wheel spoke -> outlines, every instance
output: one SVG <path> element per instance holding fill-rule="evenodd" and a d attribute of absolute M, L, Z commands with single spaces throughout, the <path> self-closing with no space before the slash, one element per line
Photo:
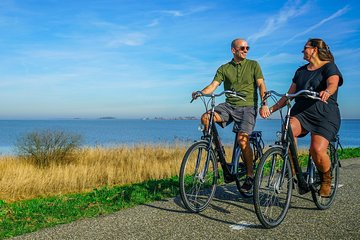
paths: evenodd
<path fill-rule="evenodd" d="M 215 193 L 217 178 L 217 168 L 215 155 L 211 148 L 208 152 L 207 142 L 197 142 L 190 147 L 185 154 L 180 170 L 179 180 L 180 184 L 180 194 L 185 207 L 192 212 L 198 212 L 202 211 L 207 207 Z M 207 158 L 209 162 L 206 164 Z"/>
<path fill-rule="evenodd" d="M 290 201 L 292 189 L 292 178 L 290 166 L 282 156 L 282 152 L 280 148 L 276 147 L 274 148 L 270 148 L 262 157 L 256 173 L 254 191 L 254 201 L 255 211 L 258 218 L 264 227 L 269 228 L 279 225 L 285 217 L 290 204 Z"/>

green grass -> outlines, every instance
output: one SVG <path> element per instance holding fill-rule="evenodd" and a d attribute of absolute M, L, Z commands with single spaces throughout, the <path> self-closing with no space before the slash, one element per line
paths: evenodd
<path fill-rule="evenodd" d="M 179 191 L 178 186 L 178 178 L 174 177 L 169 179 L 147 181 L 143 183 L 119 187 L 105 187 L 94 190 L 88 193 L 83 193 L 63 195 L 46 198 L 41 198 L 9 203 L 0 200 L 0 239 L 21 235 L 30 232 L 36 231 L 40 229 L 66 223 L 85 218 L 88 218 L 111 213 L 119 210 L 154 201 L 177 196 Z M 360 157 L 360 148 L 348 148 L 339 154 L 341 159 Z"/>
<path fill-rule="evenodd" d="M 178 193 L 178 177 L 161 180 L 151 180 L 143 183 L 126 186 L 109 188 L 107 187 L 96 189 L 88 193 L 74 194 L 44 198 L 34 199 L 16 202 L 10 204 L 0 201 L 0 239 L 11 237 L 38 230 L 43 228 L 71 222 L 79 219 L 93 217 L 111 213 L 119 210 L 154 201 L 176 196 Z"/>
<path fill-rule="evenodd" d="M 360 157 L 360 147 L 356 147 L 358 148 L 346 148 L 342 150 L 344 151 L 340 150 L 338 151 L 339 155 L 339 159 L 341 160 L 342 159 L 346 159 Z"/>

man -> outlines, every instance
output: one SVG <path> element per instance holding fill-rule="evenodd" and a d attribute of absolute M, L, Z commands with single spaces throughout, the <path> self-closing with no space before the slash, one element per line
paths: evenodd
<path fill-rule="evenodd" d="M 237 133 L 237 140 L 243 153 L 244 159 L 247 169 L 247 177 L 241 188 L 242 191 L 249 192 L 252 188 L 254 176 L 253 167 L 253 154 L 249 142 L 249 136 L 253 131 L 255 124 L 257 112 L 258 96 L 257 89 L 259 89 L 261 99 L 263 99 L 266 88 L 263 75 L 259 64 L 253 60 L 245 59 L 249 49 L 248 43 L 243 39 L 234 39 L 231 44 L 231 51 L 233 55 L 233 59 L 229 62 L 219 67 L 212 82 L 201 91 L 205 94 L 212 94 L 222 82 L 225 90 L 233 90 L 237 92 L 241 92 L 246 94 L 245 101 L 235 97 L 227 97 L 225 103 L 222 103 L 215 107 L 215 112 L 214 121 L 222 124 L 223 127 L 234 121 L 233 132 Z M 259 112 L 262 117 L 268 117 L 270 114 L 267 104 L 261 106 Z M 209 113 L 203 113 L 201 120 L 207 130 L 208 125 Z M 197 97 L 196 91 L 192 93 L 193 98 Z"/>

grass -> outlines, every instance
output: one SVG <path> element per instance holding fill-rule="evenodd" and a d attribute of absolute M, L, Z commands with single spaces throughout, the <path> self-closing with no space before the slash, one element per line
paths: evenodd
<path fill-rule="evenodd" d="M 91 159 L 87 164 L 85 159 L 80 159 L 78 163 L 83 168 L 88 168 L 88 170 L 82 170 L 75 165 L 71 167 L 74 173 L 65 166 L 60 167 L 64 170 L 61 177 L 54 177 L 42 175 L 28 181 L 18 176 L 11 182 L 19 188 L 22 183 L 16 181 L 25 181 L 23 190 L 31 195 L 21 194 L 18 190 L 12 191 L 7 200 L 0 200 L 0 239 L 11 237 L 38 230 L 43 228 L 71 222 L 80 219 L 102 215 L 140 204 L 173 197 L 178 195 L 178 180 L 177 175 L 182 157 L 186 147 L 169 148 L 161 147 L 154 149 L 152 147 L 141 146 L 132 148 L 108 149 L 85 149 L 82 155 Z M 1 160 L 0 191 L 4 190 L 3 183 L 10 184 L 5 178 L 17 175 L 26 174 L 24 166 L 18 167 L 22 164 L 26 166 L 26 163 L 16 162 L 21 160 L 8 157 Z M 341 159 L 360 157 L 360 148 L 349 148 L 340 153 Z M 76 186 L 67 192 L 54 184 L 61 182 L 61 178 L 68 183 L 72 179 L 78 183 L 69 185 Z M 40 191 L 34 191 L 35 187 L 28 183 L 38 178 Z M 138 183 L 118 183 L 122 179 L 133 182 L 132 178 L 149 180 L 138 180 Z M 122 169 L 120 162 L 129 164 L 130 170 Z M 49 174 L 60 174 L 60 168 L 55 171 L 49 168 Z M 49 182 L 50 193 L 45 192 L 45 182 Z M 96 180 L 90 180 L 82 171 L 92 176 Z M 40 174 L 35 171 L 46 171 L 39 169 L 33 170 L 32 174 Z M 116 171 L 122 171 L 122 176 L 117 177 Z M 15 161 L 15 165 L 3 161 Z M 92 172 L 94 167 L 100 174 Z M 91 188 L 91 181 L 97 186 Z M 78 170 L 80 177 L 74 176 Z M 19 167 L 18 173 L 13 169 Z M 25 190 L 30 186 L 32 191 Z M 141 172 L 145 177 L 139 177 Z M 142 161 L 141 165 L 135 161 Z M 12 170 L 12 174 L 6 173 Z M 8 168 L 3 169 L 4 165 Z M 106 175 L 99 178 L 102 174 Z M 112 158 L 117 160 L 113 162 Z M 65 183 L 60 185 L 64 187 Z"/>
<path fill-rule="evenodd" d="M 21 158 L 13 157 L 5 157 L 0 160 L 0 199 L 9 202 L 55 195 L 90 191 L 95 188 L 103 186 L 116 186 L 142 182 L 151 179 L 162 179 L 171 177 L 177 175 L 182 158 L 186 149 L 184 146 L 171 147 L 161 146 L 147 146 L 143 146 L 108 148 L 93 148 L 81 149 L 77 154 L 77 160 L 69 164 L 53 164 L 45 168 L 39 168 Z"/>
<path fill-rule="evenodd" d="M 71 222 L 79 219 L 97 216 L 114 212 L 126 208 L 145 203 L 170 197 L 176 196 L 178 192 L 178 179 L 174 177 L 169 179 L 159 180 L 151 180 L 138 184 L 111 187 L 104 187 L 85 193 L 71 194 L 26 200 L 10 203 L 0 202 L 0 239 L 11 237 L 38 230 L 43 228 Z"/>

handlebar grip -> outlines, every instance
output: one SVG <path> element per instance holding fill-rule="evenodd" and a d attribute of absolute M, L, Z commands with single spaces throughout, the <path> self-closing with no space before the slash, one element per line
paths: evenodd
<path fill-rule="evenodd" d="M 189 102 L 191 103 L 198 98 L 198 97 L 203 95 L 202 92 L 203 91 L 196 91 L 194 95 L 193 96 L 192 100 Z"/>

